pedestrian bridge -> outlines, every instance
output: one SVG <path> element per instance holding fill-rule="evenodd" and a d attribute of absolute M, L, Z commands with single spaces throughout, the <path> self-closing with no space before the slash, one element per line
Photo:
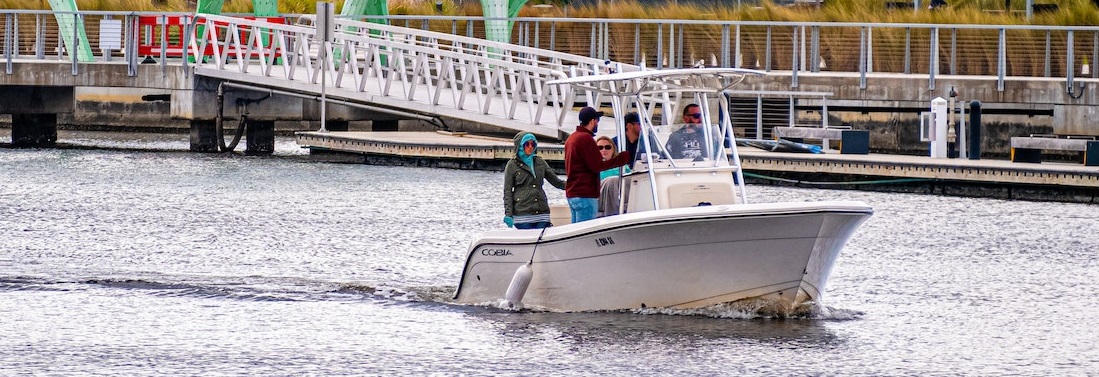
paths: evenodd
<path fill-rule="evenodd" d="M 235 87 L 250 87 L 315 96 L 350 104 L 361 104 L 394 112 L 485 124 L 555 138 L 560 136 L 559 131 L 570 132 L 577 124 L 576 106 L 601 104 L 597 95 L 546 82 L 571 77 L 640 70 L 637 66 L 546 50 L 429 31 L 337 18 L 330 31 L 333 38 L 326 42 L 320 39 L 310 17 L 302 17 L 300 24 L 285 24 L 234 17 L 200 15 L 194 21 L 194 38 L 186 41 L 183 53 L 186 73 L 232 82 Z"/>

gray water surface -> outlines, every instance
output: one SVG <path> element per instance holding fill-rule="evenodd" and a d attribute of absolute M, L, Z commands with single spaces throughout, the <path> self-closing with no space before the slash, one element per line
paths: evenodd
<path fill-rule="evenodd" d="M 809 318 L 767 318 L 742 308 L 724 306 L 698 311 L 658 310 L 582 313 L 515 312 L 497 308 L 455 305 L 450 300 L 470 241 L 483 230 L 502 228 L 501 173 L 305 162 L 292 141 L 281 140 L 275 157 L 207 155 L 170 151 L 186 147 L 170 141 L 157 150 L 0 150 L 0 375 L 907 375 L 1099 375 L 1098 299 L 1099 212 L 1094 205 L 748 186 L 755 202 L 849 199 L 869 202 L 877 212 L 853 237 L 834 268 L 823 309 Z M 547 186 L 551 200 L 563 200 L 562 192 Z"/>

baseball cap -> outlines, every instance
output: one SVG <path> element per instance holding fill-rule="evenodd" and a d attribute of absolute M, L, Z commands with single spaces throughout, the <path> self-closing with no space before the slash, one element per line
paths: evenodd
<path fill-rule="evenodd" d="M 624 124 L 635 123 L 640 123 L 640 118 L 638 113 L 634 112 L 630 112 L 625 115 L 624 120 Z"/>
<path fill-rule="evenodd" d="M 585 107 L 580 110 L 579 116 L 579 120 L 581 125 L 587 124 L 590 120 L 595 119 L 601 117 L 605 114 L 590 107 Z"/>

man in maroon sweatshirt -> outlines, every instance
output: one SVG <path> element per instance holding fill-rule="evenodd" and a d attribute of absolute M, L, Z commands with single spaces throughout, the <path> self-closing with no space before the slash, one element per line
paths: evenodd
<path fill-rule="evenodd" d="M 579 114 L 580 124 L 565 142 L 565 159 L 567 179 L 565 190 L 571 212 L 572 223 L 577 223 L 595 218 L 597 213 L 600 183 L 599 178 L 600 172 L 607 169 L 618 167 L 628 164 L 633 158 L 628 152 L 620 153 L 612 159 L 604 161 L 597 147 L 594 136 L 598 128 L 599 119 L 605 114 L 590 107 L 584 107 Z"/>

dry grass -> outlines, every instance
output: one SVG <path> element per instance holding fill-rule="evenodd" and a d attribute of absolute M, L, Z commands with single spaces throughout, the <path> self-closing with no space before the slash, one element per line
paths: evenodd
<path fill-rule="evenodd" d="M 693 20 L 887 23 L 1099 26 L 1099 12 L 1090 0 L 1060 0 L 1057 11 L 1036 14 L 1028 24 L 1023 11 L 1025 0 L 1012 1 L 1012 9 L 1004 10 L 1003 0 L 951 0 L 948 7 L 936 10 L 886 9 L 886 1 L 908 2 L 912 0 L 825 0 L 825 6 L 784 7 L 765 3 L 761 6 L 730 7 L 726 6 L 710 7 L 670 2 L 654 6 L 643 5 L 636 0 L 604 0 L 604 6 L 584 5 L 561 7 L 561 0 L 531 0 L 520 12 L 520 17 L 548 17 Z M 940 36 L 940 73 L 983 74 L 994 72 L 998 42 L 993 33 L 946 29 Z M 928 72 L 930 35 L 927 29 L 914 29 L 906 36 L 906 28 L 874 28 L 872 41 L 875 54 L 873 70 L 879 72 L 905 72 L 904 51 L 908 37 L 912 45 L 909 72 Z M 746 67 L 763 68 L 770 62 L 770 69 L 782 70 L 791 69 L 793 27 L 743 26 L 741 30 L 741 60 Z M 1008 75 L 1043 75 L 1047 62 L 1037 51 L 1045 51 L 1046 32 L 1012 31 L 1008 33 Z M 629 42 L 611 45 L 609 58 L 629 62 L 641 56 L 653 66 L 656 59 L 657 25 L 611 25 L 611 40 Z M 829 70 L 854 71 L 858 69 L 860 28 L 821 27 L 821 55 Z M 80 10 L 193 12 L 195 0 L 76 0 Z M 683 51 L 688 61 L 715 60 L 720 54 L 721 26 L 692 25 L 679 27 L 684 32 Z M 443 0 L 443 10 L 438 12 L 432 0 L 389 0 L 391 15 L 423 15 L 482 16 L 480 2 Z M 588 55 L 592 30 L 590 22 L 558 23 L 554 27 L 557 34 L 555 50 Z M 1063 33 L 1054 33 L 1049 36 L 1053 51 L 1049 65 L 1054 76 L 1063 74 L 1066 64 L 1062 60 L 1067 39 Z M 279 12 L 287 14 L 314 13 L 316 0 L 279 0 Z M 0 9 L 50 9 L 47 0 L 0 0 Z M 1089 35 L 1076 37 L 1076 67 L 1094 54 Z M 224 0 L 223 13 L 252 13 L 252 0 Z M 429 27 L 437 31 L 466 30 L 467 22 L 433 21 Z M 473 22 L 474 35 L 484 35 L 479 22 Z M 543 41 L 548 40 L 548 25 L 542 25 Z M 632 43 L 635 34 L 642 39 L 637 50 Z M 951 67 L 947 58 L 956 54 L 955 64 Z M 535 4 L 557 4 L 553 7 L 534 7 Z M 663 38 L 668 39 L 668 27 L 664 25 Z M 341 10 L 343 0 L 337 0 L 336 7 Z"/>
<path fill-rule="evenodd" d="M 192 0 L 76 0 L 78 9 L 89 11 L 154 11 L 191 12 L 195 11 L 196 1 Z M 314 13 L 316 0 L 279 0 L 279 9 L 281 13 L 293 14 Z M 44 10 L 51 9 L 47 0 L 0 0 L 0 9 L 21 9 Z M 252 2 L 248 0 L 224 0 L 222 13 L 251 13 L 253 9 Z M 343 0 L 335 0 L 337 10 L 342 6 Z"/>
<path fill-rule="evenodd" d="M 77 0 L 77 6 L 79 10 L 96 11 L 189 11 L 193 11 L 193 4 L 188 4 L 187 0 L 166 0 L 162 1 L 142 0 Z M 51 9 L 47 0 L 0 0 L 0 9 L 20 9 L 47 10 Z"/>
<path fill-rule="evenodd" d="M 596 17 L 638 19 L 730 20 L 739 21 L 847 22 L 904 23 L 968 24 L 992 24 L 1009 25 L 1026 24 L 1023 9 L 1024 1 L 1016 0 L 1010 12 L 1004 12 L 1002 0 L 951 0 L 951 6 L 933 11 L 920 11 L 887 9 L 884 1 L 848 0 L 826 0 L 825 5 L 819 8 L 812 6 L 788 7 L 765 3 L 761 6 L 736 8 L 727 6 L 711 7 L 672 3 L 647 7 L 633 0 L 608 1 L 609 5 L 598 7 L 592 5 L 568 7 L 568 15 L 572 17 Z M 1040 25 L 1099 25 L 1099 13 L 1090 0 L 1058 0 L 1058 11 L 1036 14 L 1031 24 Z M 556 15 L 564 15 L 559 10 Z M 903 2 L 911 0 L 893 0 Z"/>
<path fill-rule="evenodd" d="M 556 0 L 532 0 L 519 14 L 524 17 L 537 16 L 563 16 L 591 18 L 720 20 L 826 22 L 926 23 L 961 24 L 997 24 L 1010 25 L 1027 23 L 1022 16 L 1025 2 L 1021 0 L 1014 1 L 1010 10 L 1005 13 L 1002 0 L 952 0 L 950 6 L 936 11 L 886 10 L 886 1 L 848 0 L 826 0 L 821 8 L 813 6 L 788 7 L 775 5 L 765 2 L 759 7 L 702 6 L 669 2 L 663 5 L 645 6 L 634 0 L 607 0 L 603 8 L 592 5 L 568 6 L 566 10 L 560 4 L 548 10 L 531 6 L 538 4 L 552 4 L 561 2 Z M 1090 0 L 1059 0 L 1057 12 L 1037 13 L 1030 24 L 1086 26 L 1099 25 L 1099 12 Z M 123 11 L 194 11 L 194 0 L 77 0 L 78 8 L 82 10 Z M 433 0 L 390 0 L 390 14 L 401 15 L 437 15 Z M 441 14 L 457 16 L 478 16 L 482 15 L 480 2 L 444 0 Z M 280 0 L 278 11 L 289 14 L 314 13 L 316 0 Z M 0 9 L 50 9 L 47 0 L 0 0 Z M 223 13 L 252 13 L 252 2 L 248 0 L 224 0 Z M 336 0 L 336 8 L 341 9 L 343 0 Z M 904 2 L 911 0 L 889 0 Z"/>

